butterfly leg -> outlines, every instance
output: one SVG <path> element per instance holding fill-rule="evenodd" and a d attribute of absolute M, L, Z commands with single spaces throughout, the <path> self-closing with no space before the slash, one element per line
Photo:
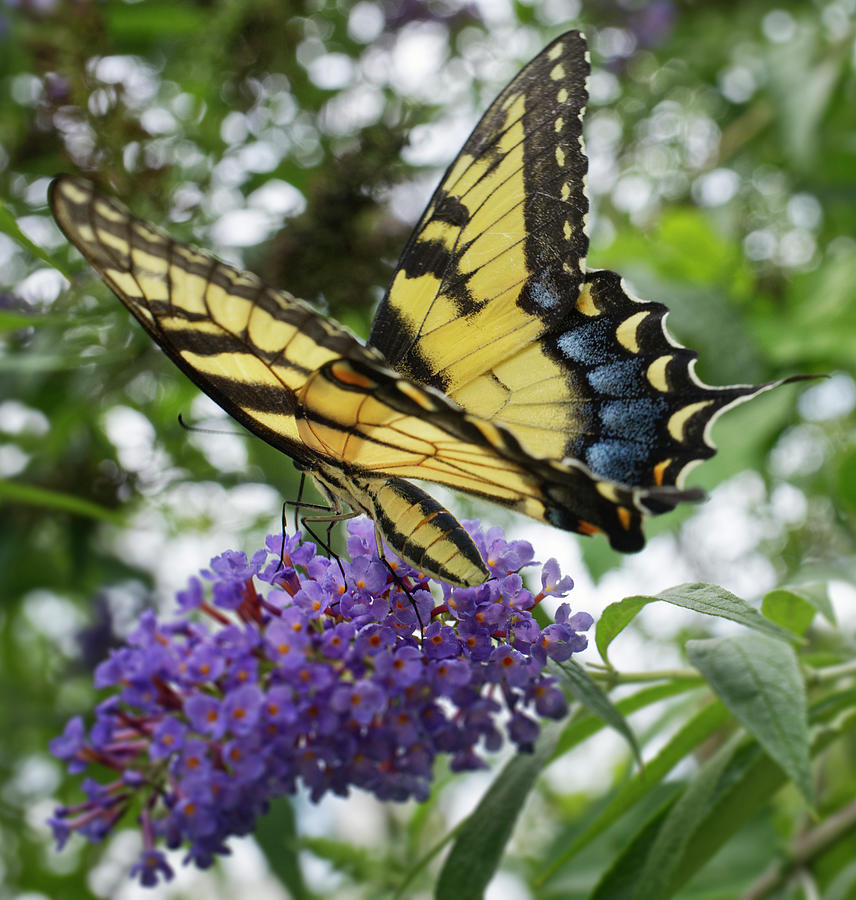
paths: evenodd
<path fill-rule="evenodd" d="M 399 587 L 407 596 L 413 609 L 420 627 L 420 636 L 424 635 L 425 624 L 422 620 L 418 606 L 409 588 L 398 574 L 392 565 L 388 560 L 383 545 L 382 534 L 376 524 L 374 530 L 375 535 L 378 557 L 384 564 L 395 582 Z"/>
<path fill-rule="evenodd" d="M 338 522 L 354 518 L 362 513 L 358 510 L 346 512 L 336 496 L 329 494 L 330 505 L 325 507 L 320 505 L 303 503 L 302 508 L 328 512 L 327 515 L 304 516 L 300 518 L 300 523 L 318 545 L 322 547 L 328 555 L 335 559 L 339 567 L 344 582 L 346 583 L 345 571 L 340 558 L 331 547 L 331 535 L 332 529 Z M 322 539 L 313 529 L 310 524 L 327 524 L 326 540 Z"/>

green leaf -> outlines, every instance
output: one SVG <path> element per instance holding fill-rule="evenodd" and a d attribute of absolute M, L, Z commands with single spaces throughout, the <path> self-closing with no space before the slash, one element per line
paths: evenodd
<path fill-rule="evenodd" d="M 745 601 L 721 587 L 716 585 L 701 583 L 690 583 L 667 589 L 649 599 L 661 599 L 673 604 L 705 614 L 725 618 L 770 636 L 788 641 L 797 641 L 795 637 L 784 629 L 768 621 L 756 610 Z"/>
<path fill-rule="evenodd" d="M 480 900 L 504 853 L 505 847 L 528 794 L 540 774 L 553 756 L 561 728 L 557 723 L 552 723 L 543 729 L 533 754 L 517 754 L 501 771 L 474 811 L 463 824 L 440 873 L 435 890 L 436 900 Z"/>
<path fill-rule="evenodd" d="M 726 770 L 719 789 L 708 814 L 695 832 L 668 893 L 673 893 L 703 866 L 740 827 L 754 817 L 786 782 L 786 774 L 754 742 L 743 747 Z M 856 710 L 852 706 L 833 723 L 817 730 L 811 746 L 811 757 L 816 757 L 836 740 L 856 731 Z"/>
<path fill-rule="evenodd" d="M 82 498 L 64 493 L 19 482 L 0 480 L 0 503 L 4 501 L 46 508 L 119 524 L 124 521 L 123 516 L 119 513 Z"/>
<path fill-rule="evenodd" d="M 625 598 L 618 602 L 611 604 L 604 609 L 596 626 L 595 643 L 602 659 L 609 665 L 607 652 L 610 644 L 639 612 L 643 608 L 656 598 L 639 596 Z"/>
<path fill-rule="evenodd" d="M 830 624 L 837 625 L 835 610 L 829 597 L 829 581 L 804 582 L 794 586 L 783 586 L 783 590 L 790 590 L 798 594 L 809 603 L 813 605 L 816 610 L 822 614 Z"/>
<path fill-rule="evenodd" d="M 555 665 L 561 672 L 566 685 L 579 702 L 593 714 L 620 733 L 628 742 L 635 758 L 641 764 L 641 756 L 635 736 L 623 716 L 600 687 L 586 672 L 581 666 L 572 659 Z"/>
<path fill-rule="evenodd" d="M 770 757 L 778 763 L 808 801 L 812 802 L 809 743 L 805 689 L 794 650 L 780 641 L 758 634 L 688 641 L 686 649 L 689 659 L 707 679 L 717 694 L 742 725 L 754 736 Z"/>
<path fill-rule="evenodd" d="M 289 798 L 281 798 L 272 804 L 268 812 L 258 820 L 254 829 L 254 838 L 264 853 L 268 864 L 282 885 L 288 890 L 289 896 L 298 900 L 303 900 L 312 896 L 304 882 L 298 856 L 300 845 L 297 833 L 296 818 L 293 803 Z"/>
<path fill-rule="evenodd" d="M 811 624 L 817 611 L 816 607 L 803 595 L 793 590 L 780 588 L 767 593 L 763 598 L 761 609 L 763 614 L 767 619 L 799 636 L 804 636 Z"/>
<path fill-rule="evenodd" d="M 347 841 L 318 836 L 304 836 L 301 840 L 301 848 L 309 851 L 320 859 L 326 861 L 337 871 L 348 875 L 360 883 L 370 883 L 378 877 L 378 864 L 375 857 L 366 853 L 365 848 L 354 844 Z"/>
<path fill-rule="evenodd" d="M 7 310 L 0 310 L 0 331 L 13 331 L 43 322 L 44 316 L 28 314 Z"/>
<path fill-rule="evenodd" d="M 668 812 L 659 829 L 644 865 L 634 895 L 634 900 L 660 900 L 667 895 L 667 889 L 693 835 L 700 826 L 707 812 L 709 804 L 724 773 L 744 736 L 738 732 L 705 763 Z"/>
<path fill-rule="evenodd" d="M 651 792 L 664 777 L 680 762 L 728 721 L 728 711 L 721 703 L 716 702 L 706 706 L 699 711 L 674 735 L 653 760 L 645 764 L 645 768 L 636 774 L 614 794 L 608 803 L 585 829 L 537 879 L 538 883 L 544 883 L 596 838 Z"/>
<path fill-rule="evenodd" d="M 786 775 L 761 749 L 755 740 L 745 743 L 730 755 L 717 781 L 715 792 L 705 800 L 692 784 L 686 790 L 695 792 L 695 801 L 705 805 L 668 885 L 663 887 L 657 897 L 666 900 L 709 861 L 711 857 L 769 802 L 771 798 L 786 782 Z M 634 890 L 649 863 L 649 856 L 657 845 L 659 833 L 677 806 L 684 801 L 684 796 L 671 801 L 646 822 L 616 860 L 591 895 L 591 900 L 637 900 Z M 811 754 L 815 757 L 834 741 L 856 729 L 856 711 L 844 698 L 847 709 L 837 722 L 818 730 L 812 743 Z M 714 763 L 712 769 L 721 768 Z"/>
<path fill-rule="evenodd" d="M 634 893 L 643 869 L 665 818 L 676 799 L 672 797 L 652 815 L 636 833 L 631 841 L 613 862 L 591 894 L 589 900 L 627 900 L 634 897 Z"/>
<path fill-rule="evenodd" d="M 4 202 L 0 198 L 0 231 L 6 234 L 33 256 L 41 260 L 51 267 L 56 269 L 70 281 L 71 276 L 65 266 L 58 262 L 39 246 L 29 239 L 19 227 L 14 216 Z"/>
<path fill-rule="evenodd" d="M 851 900 L 856 894 L 856 859 L 845 865 L 825 887 L 824 894 L 824 900 Z"/>
<path fill-rule="evenodd" d="M 652 596 L 638 595 L 626 598 L 605 608 L 596 626 L 595 643 L 602 658 L 608 664 L 608 646 L 646 605 L 657 600 L 661 600 L 705 614 L 727 618 L 754 629 L 787 640 L 795 640 L 794 636 L 777 624 L 766 619 L 747 603 L 719 586 L 701 583 L 679 585 Z"/>
<path fill-rule="evenodd" d="M 760 811 L 786 782 L 786 775 L 761 749 L 755 740 L 746 741 L 735 753 L 724 752 L 728 759 L 717 780 L 715 791 L 706 800 L 692 783 L 686 790 L 695 794 L 694 803 L 704 803 L 693 832 L 686 845 L 668 886 L 662 888 L 657 898 L 669 898 L 710 859 L 740 828 Z M 634 890 L 641 881 L 645 869 L 649 864 L 649 855 L 657 845 L 659 832 L 684 797 L 672 799 L 643 825 L 612 865 L 591 895 L 591 900 L 637 900 Z M 842 692 L 831 705 L 843 711 L 835 722 L 817 729 L 811 748 L 812 756 L 816 756 L 834 741 L 856 729 L 856 710 L 852 702 L 852 692 Z M 716 762 L 711 769 L 721 769 Z M 700 776 L 709 784 L 708 776 Z"/>
<path fill-rule="evenodd" d="M 784 782 L 784 774 L 761 751 L 756 742 L 750 740 L 729 757 L 712 797 L 708 796 L 704 807 L 698 811 L 699 818 L 687 844 L 683 847 L 680 859 L 669 865 L 671 871 L 668 886 L 661 885 L 657 900 L 665 900 L 673 895 L 678 887 L 698 870 L 722 844 L 729 840 L 743 823 L 755 813 Z M 650 856 L 657 846 L 660 832 L 683 797 L 672 797 L 666 805 L 645 822 L 605 874 L 592 894 L 591 900 L 637 900 L 635 891 L 649 865 Z M 732 785 L 740 785 L 740 790 L 734 790 Z M 705 779 L 707 789 L 710 783 Z"/>

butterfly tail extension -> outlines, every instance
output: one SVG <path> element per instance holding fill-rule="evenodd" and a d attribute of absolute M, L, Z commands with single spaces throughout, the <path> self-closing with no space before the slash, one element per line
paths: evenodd
<path fill-rule="evenodd" d="M 674 486 L 637 487 L 600 479 L 576 460 L 535 466 L 531 474 L 533 495 L 543 508 L 543 519 L 558 528 L 587 535 L 605 533 L 613 550 L 626 553 L 635 553 L 642 549 L 645 543 L 643 527 L 647 517 L 670 511 L 681 503 L 702 501 L 706 495 L 702 490 L 695 488 L 682 489 Z"/>
<path fill-rule="evenodd" d="M 669 308 L 660 303 L 640 300 L 632 295 L 619 274 L 606 270 L 589 271 L 578 298 L 543 339 L 553 357 L 562 360 L 575 375 L 576 410 L 567 433 L 565 457 L 580 460 L 600 478 L 639 487 L 681 485 L 693 467 L 716 454 L 710 431 L 718 417 L 729 409 L 792 378 L 755 385 L 710 386 L 700 380 L 694 370 L 698 353 L 679 344 L 665 327 Z"/>

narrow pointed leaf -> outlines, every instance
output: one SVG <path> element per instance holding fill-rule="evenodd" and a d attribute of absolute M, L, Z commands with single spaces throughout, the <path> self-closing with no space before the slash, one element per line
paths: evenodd
<path fill-rule="evenodd" d="M 788 781 L 782 769 L 766 755 L 756 741 L 750 739 L 731 754 L 712 795 L 708 797 L 701 815 L 668 885 L 663 888 L 657 900 L 666 900 L 710 860 L 712 856 L 770 801 L 771 797 Z M 591 895 L 591 900 L 637 900 L 634 891 L 641 880 L 650 855 L 656 846 L 658 833 L 682 798 L 673 798 L 645 822 L 605 874 Z M 841 692 L 840 700 L 832 705 L 843 710 L 837 720 L 818 729 L 812 742 L 811 753 L 816 756 L 837 739 L 856 731 L 856 713 L 852 704 L 848 702 L 849 693 Z M 696 801 L 703 800 L 697 793 Z"/>
<path fill-rule="evenodd" d="M 615 793 L 607 805 L 571 843 L 537 880 L 543 884 L 575 856 L 653 790 L 672 769 L 728 721 L 728 711 L 720 702 L 714 702 L 701 709 L 674 735 L 666 746 L 639 772 Z"/>
<path fill-rule="evenodd" d="M 764 634 L 787 641 L 796 641 L 795 637 L 784 629 L 768 621 L 755 609 L 743 599 L 716 585 L 701 583 L 679 585 L 661 592 L 653 599 L 661 599 L 672 604 L 706 614 L 729 619 Z"/>
<path fill-rule="evenodd" d="M 634 900 L 660 900 L 667 895 L 667 889 L 693 835 L 700 826 L 708 810 L 709 805 L 722 776 L 732 759 L 743 737 L 742 733 L 734 736 L 724 745 L 702 766 L 670 809 L 665 818 L 650 849 L 635 890 Z"/>
<path fill-rule="evenodd" d="M 691 679 L 676 680 L 644 688 L 631 695 L 620 700 L 615 705 L 621 716 L 628 716 L 638 710 L 704 685 L 704 681 L 699 676 L 698 679 Z M 606 724 L 602 718 L 588 712 L 578 718 L 573 718 L 563 729 L 555 753 L 557 757 L 577 746 L 602 729 Z"/>
<path fill-rule="evenodd" d="M 110 522 L 120 523 L 124 520 L 120 514 L 83 498 L 61 492 L 13 481 L 0 480 L 0 504 L 5 501 L 46 508 Z"/>
<path fill-rule="evenodd" d="M 649 855 L 664 821 L 675 801 L 674 795 L 650 817 L 636 833 L 630 842 L 613 861 L 591 894 L 588 900 L 627 900 L 634 897 L 634 892 Z"/>
<path fill-rule="evenodd" d="M 311 895 L 304 881 L 299 861 L 299 843 L 294 806 L 290 799 L 282 798 L 271 806 L 269 812 L 258 820 L 253 836 L 265 855 L 268 864 L 283 886 L 287 888 L 290 897 L 300 900 L 308 900 Z"/>
<path fill-rule="evenodd" d="M 441 871 L 435 890 L 436 900 L 480 900 L 504 855 L 505 847 L 531 788 L 552 757 L 561 730 L 557 722 L 543 728 L 533 754 L 518 754 L 504 767 L 476 808 L 462 826 Z"/>
<path fill-rule="evenodd" d="M 580 703 L 593 714 L 620 733 L 627 741 L 637 762 L 642 763 L 637 741 L 625 718 L 600 687 L 576 661 L 570 659 L 557 665 L 562 673 L 566 685 Z"/>
<path fill-rule="evenodd" d="M 754 742 L 741 748 L 726 771 L 708 814 L 693 836 L 667 895 L 672 894 L 700 869 L 740 827 L 754 816 L 787 781 L 785 773 Z M 839 738 L 856 733 L 856 712 L 851 706 L 836 721 L 818 729 L 812 741 L 811 754 L 814 758 Z"/>
<path fill-rule="evenodd" d="M 50 266 L 56 269 L 70 281 L 71 277 L 66 267 L 53 258 L 39 246 L 27 237 L 18 225 L 16 220 L 11 211 L 1 199 L 0 202 L 0 231 L 6 234 L 33 256 L 41 260 Z"/>
<path fill-rule="evenodd" d="M 603 612 L 596 626 L 595 642 L 602 659 L 608 664 L 608 648 L 611 643 L 648 603 L 660 600 L 704 614 L 722 617 L 778 638 L 794 641 L 795 637 L 788 630 L 765 618 L 744 600 L 716 585 L 697 583 L 681 585 L 667 589 L 657 595 L 634 595 L 609 605 Z"/>
<path fill-rule="evenodd" d="M 13 331 L 43 323 L 44 317 L 40 315 L 25 313 L 12 310 L 0 310 L 0 332 L 7 331 Z"/>

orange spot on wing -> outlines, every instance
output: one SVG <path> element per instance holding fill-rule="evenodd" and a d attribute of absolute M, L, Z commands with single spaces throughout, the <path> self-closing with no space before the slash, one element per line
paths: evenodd
<path fill-rule="evenodd" d="M 662 486 L 665 472 L 672 460 L 670 459 L 665 459 L 656 465 L 653 470 L 654 480 L 657 485 Z"/>
<path fill-rule="evenodd" d="M 337 380 L 344 384 L 366 389 L 371 389 L 376 385 L 373 381 L 364 375 L 358 372 L 346 361 L 342 360 L 336 362 L 331 366 L 330 371 Z"/>

